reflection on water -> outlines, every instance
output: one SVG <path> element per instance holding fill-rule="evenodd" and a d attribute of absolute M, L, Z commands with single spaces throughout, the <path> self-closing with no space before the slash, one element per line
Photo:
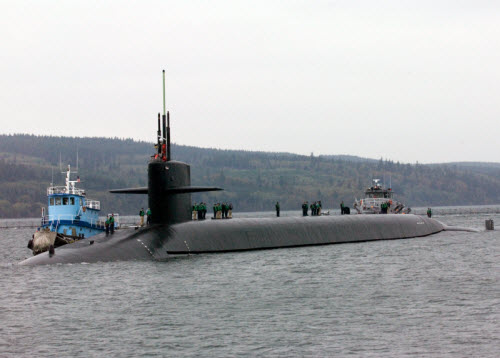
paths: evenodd
<path fill-rule="evenodd" d="M 369 356 L 497 357 L 500 333 L 500 238 L 497 231 L 473 233 L 465 232 L 446 232 L 424 238 L 236 253 L 183 256 L 159 262 L 120 262 L 32 267 L 21 267 L 14 264 L 30 255 L 26 245 L 33 228 L 0 229 L 0 286 L 0 357 L 36 356 L 74 356 L 78 357 L 139 356 Z M 500 206 L 475 208 L 433 208 L 436 218 L 448 225 L 475 227 L 483 230 L 486 218 L 500 223 Z M 237 214 L 243 216 L 273 216 L 274 212 Z M 281 214 L 301 215 L 298 211 Z"/>

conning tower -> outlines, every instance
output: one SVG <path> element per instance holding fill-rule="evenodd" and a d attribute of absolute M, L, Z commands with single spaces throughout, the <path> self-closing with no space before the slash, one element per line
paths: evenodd
<path fill-rule="evenodd" d="M 132 188 L 111 190 L 110 193 L 141 194 L 148 194 L 148 204 L 151 211 L 151 220 L 153 224 L 171 224 L 183 222 L 191 220 L 191 192 L 217 191 L 223 189 L 215 187 L 191 187 L 190 166 L 185 163 L 172 160 L 170 146 L 170 113 L 166 112 L 165 101 L 165 70 L 163 70 L 163 112 L 162 121 L 158 112 L 158 119 L 157 142 L 155 146 L 156 152 L 151 158 L 148 168 L 148 187 Z"/>
<path fill-rule="evenodd" d="M 151 212 L 151 217 L 152 223 L 176 223 L 191 220 L 191 195 L 189 190 L 183 193 L 181 188 L 190 189 L 190 166 L 185 163 L 174 161 L 170 161 L 152 160 L 148 166 L 148 201 Z"/>

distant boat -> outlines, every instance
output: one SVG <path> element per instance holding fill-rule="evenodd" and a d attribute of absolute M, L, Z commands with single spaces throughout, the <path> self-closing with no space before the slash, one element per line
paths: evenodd
<path fill-rule="evenodd" d="M 406 207 L 401 203 L 393 199 L 394 193 L 391 188 L 385 188 L 379 183 L 381 179 L 373 179 L 371 187 L 366 189 L 365 194 L 365 198 L 358 200 L 355 199 L 353 206 L 359 214 L 379 214 L 383 213 L 383 204 L 387 204 L 387 214 L 393 214 L 408 213 L 412 210 Z"/>
<path fill-rule="evenodd" d="M 99 219 L 100 207 L 100 201 L 88 199 L 84 189 L 77 188 L 75 184 L 81 182 L 79 177 L 75 180 L 71 180 L 71 168 L 69 164 L 66 174 L 66 186 L 51 186 L 47 188 L 48 206 L 48 215 L 45 215 L 45 208 L 42 208 L 42 216 L 41 225 L 33 235 L 32 239 L 28 244 L 28 248 L 32 249 L 34 255 L 49 250 L 50 246 L 57 247 L 99 234 L 105 230 L 105 222 Z M 118 219 L 115 219 L 115 226 L 118 225 Z"/>

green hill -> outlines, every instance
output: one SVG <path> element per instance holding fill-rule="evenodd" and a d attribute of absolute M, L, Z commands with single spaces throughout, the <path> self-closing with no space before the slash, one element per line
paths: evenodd
<path fill-rule="evenodd" d="M 172 144 L 172 154 L 175 159 L 191 164 L 192 185 L 215 185 L 225 188 L 224 192 L 193 194 L 193 201 L 204 201 L 210 204 L 216 200 L 232 202 L 237 211 L 273 210 L 275 201 L 280 201 L 282 210 L 299 210 L 303 201 L 322 200 L 324 208 L 337 207 L 341 200 L 351 204 L 355 197 L 360 197 L 373 178 L 385 179 L 386 184 L 390 181 L 398 199 L 411 206 L 471 205 L 500 204 L 500 163 L 449 163 L 425 165 L 396 163 L 388 160 L 378 160 L 348 156 L 304 156 L 287 153 L 269 153 L 199 148 Z M 114 211 L 125 215 L 136 214 L 141 207 L 147 207 L 147 198 L 142 195 L 121 195 L 107 193 L 109 189 L 147 185 L 147 163 L 154 150 L 152 143 L 138 142 L 131 139 L 85 138 L 20 135 L 0 135 L 0 217 L 35 217 L 40 215 L 41 207 L 46 205 L 46 188 L 54 177 L 54 185 L 62 185 L 64 178 L 59 166 L 61 160 L 63 172 L 69 163 L 75 170 L 77 153 L 81 187 L 86 189 L 89 197 L 101 201 L 103 213 Z"/>

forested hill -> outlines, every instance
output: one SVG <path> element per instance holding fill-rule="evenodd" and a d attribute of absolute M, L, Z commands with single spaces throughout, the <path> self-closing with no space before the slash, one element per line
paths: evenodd
<path fill-rule="evenodd" d="M 232 202 L 237 211 L 273 210 L 275 201 L 280 201 L 282 210 L 298 210 L 303 201 L 322 200 L 324 208 L 337 208 L 341 200 L 350 205 L 355 197 L 361 197 L 365 188 L 369 186 L 372 178 L 385 179 L 386 183 L 390 181 L 398 199 L 411 206 L 471 205 L 500 204 L 500 163 L 452 163 L 425 165 L 396 163 L 388 160 L 378 160 L 348 156 L 303 156 L 286 153 L 274 153 L 222 150 L 173 145 L 172 149 L 173 158 L 191 164 L 192 185 L 222 186 L 226 191 L 193 195 L 193 201 L 204 201 L 210 204 L 216 200 Z M 88 197 L 101 201 L 103 213 L 116 212 L 123 214 L 137 214 L 140 208 L 147 206 L 147 198 L 143 195 L 123 195 L 107 193 L 108 189 L 142 186 L 147 186 L 147 163 L 154 150 L 152 143 L 138 142 L 131 139 L 79 138 L 21 135 L 0 135 L 0 217 L 35 217 L 40 215 L 41 207 L 46 205 L 46 188 L 54 175 L 54 185 L 64 185 L 64 177 L 59 166 L 60 157 L 63 171 L 69 163 L 75 169 L 77 152 L 81 187 L 86 189 Z"/>

